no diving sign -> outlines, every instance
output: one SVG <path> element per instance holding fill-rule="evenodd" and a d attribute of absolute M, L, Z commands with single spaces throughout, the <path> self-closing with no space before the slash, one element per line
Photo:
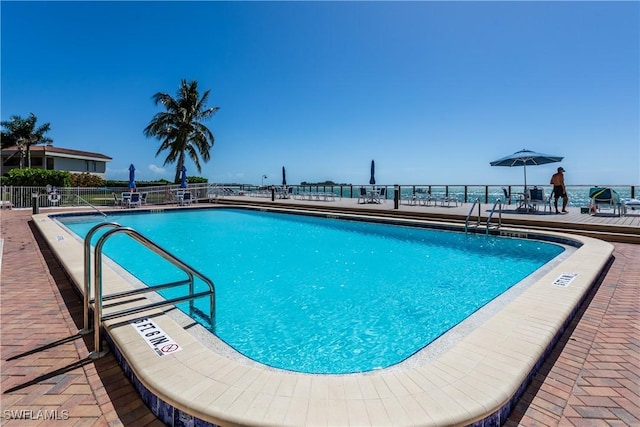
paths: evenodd
<path fill-rule="evenodd" d="M 569 285 L 577 275 L 577 273 L 563 273 L 559 276 L 557 277 L 553 283 L 553 285 L 564 287 L 570 286 Z"/>
<path fill-rule="evenodd" d="M 133 327 L 154 351 L 158 356 L 162 356 L 182 350 L 181 346 L 170 338 L 154 321 L 148 318 L 143 318 L 129 322 Z"/>

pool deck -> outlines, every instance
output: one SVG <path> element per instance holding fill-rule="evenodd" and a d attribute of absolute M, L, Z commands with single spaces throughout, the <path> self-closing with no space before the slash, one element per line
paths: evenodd
<path fill-rule="evenodd" d="M 121 370 L 112 353 L 95 361 L 87 358 L 92 336 L 78 338 L 75 334 L 82 324 L 82 303 L 45 241 L 34 227 L 30 210 L 3 210 L 1 220 L 2 254 L 0 291 L 2 387 L 1 405 L 3 414 L 0 425 L 14 426 L 37 425 L 83 426 L 87 425 L 124 426 L 162 425 L 144 405 Z M 505 424 L 509 426 L 557 426 L 640 425 L 640 312 L 640 245 L 614 242 L 613 261 L 602 282 L 588 294 L 587 300 L 567 329 L 515 407 Z M 571 210 L 569 215 L 512 214 L 532 226 L 573 228 L 578 223 L 597 224 L 597 229 L 586 226 L 587 233 L 614 232 L 614 241 L 621 235 L 638 236 L 640 232 L 640 215 L 618 217 L 585 215 Z M 399 211 L 438 216 L 451 220 L 450 215 L 467 216 L 470 204 L 461 208 L 409 206 L 401 206 Z M 356 205 L 354 200 L 331 202 L 301 202 L 309 204 L 368 211 L 394 211 L 391 200 L 381 205 Z M 57 421 L 43 420 L 42 409 L 56 416 Z M 257 200 L 251 203 L 299 203 L 291 201 Z"/>

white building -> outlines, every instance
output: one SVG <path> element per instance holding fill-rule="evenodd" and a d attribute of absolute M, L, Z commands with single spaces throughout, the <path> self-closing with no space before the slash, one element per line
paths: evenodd
<path fill-rule="evenodd" d="M 106 163 L 112 160 L 112 158 L 102 154 L 52 146 L 37 145 L 30 148 L 31 166 L 33 168 L 51 170 L 68 171 L 72 173 L 89 173 L 105 179 Z M 4 176 L 12 169 L 20 167 L 20 153 L 16 146 L 12 147 L 7 147 L 1 150 L 2 166 L 1 171 Z M 28 164 L 28 161 L 26 157 L 23 164 L 25 168 Z"/>

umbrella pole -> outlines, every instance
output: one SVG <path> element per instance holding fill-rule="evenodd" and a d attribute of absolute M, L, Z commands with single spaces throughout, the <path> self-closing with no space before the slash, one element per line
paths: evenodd
<path fill-rule="evenodd" d="M 526 161 L 523 166 L 524 174 L 524 192 L 526 195 L 527 189 L 526 170 Z"/>

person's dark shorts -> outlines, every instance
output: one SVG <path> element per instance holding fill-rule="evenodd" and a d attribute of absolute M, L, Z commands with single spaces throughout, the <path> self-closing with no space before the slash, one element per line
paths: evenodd
<path fill-rule="evenodd" d="M 566 192 L 564 191 L 564 187 L 562 186 L 554 186 L 553 191 L 554 197 L 557 198 L 561 197 L 566 198 L 567 196 Z"/>

